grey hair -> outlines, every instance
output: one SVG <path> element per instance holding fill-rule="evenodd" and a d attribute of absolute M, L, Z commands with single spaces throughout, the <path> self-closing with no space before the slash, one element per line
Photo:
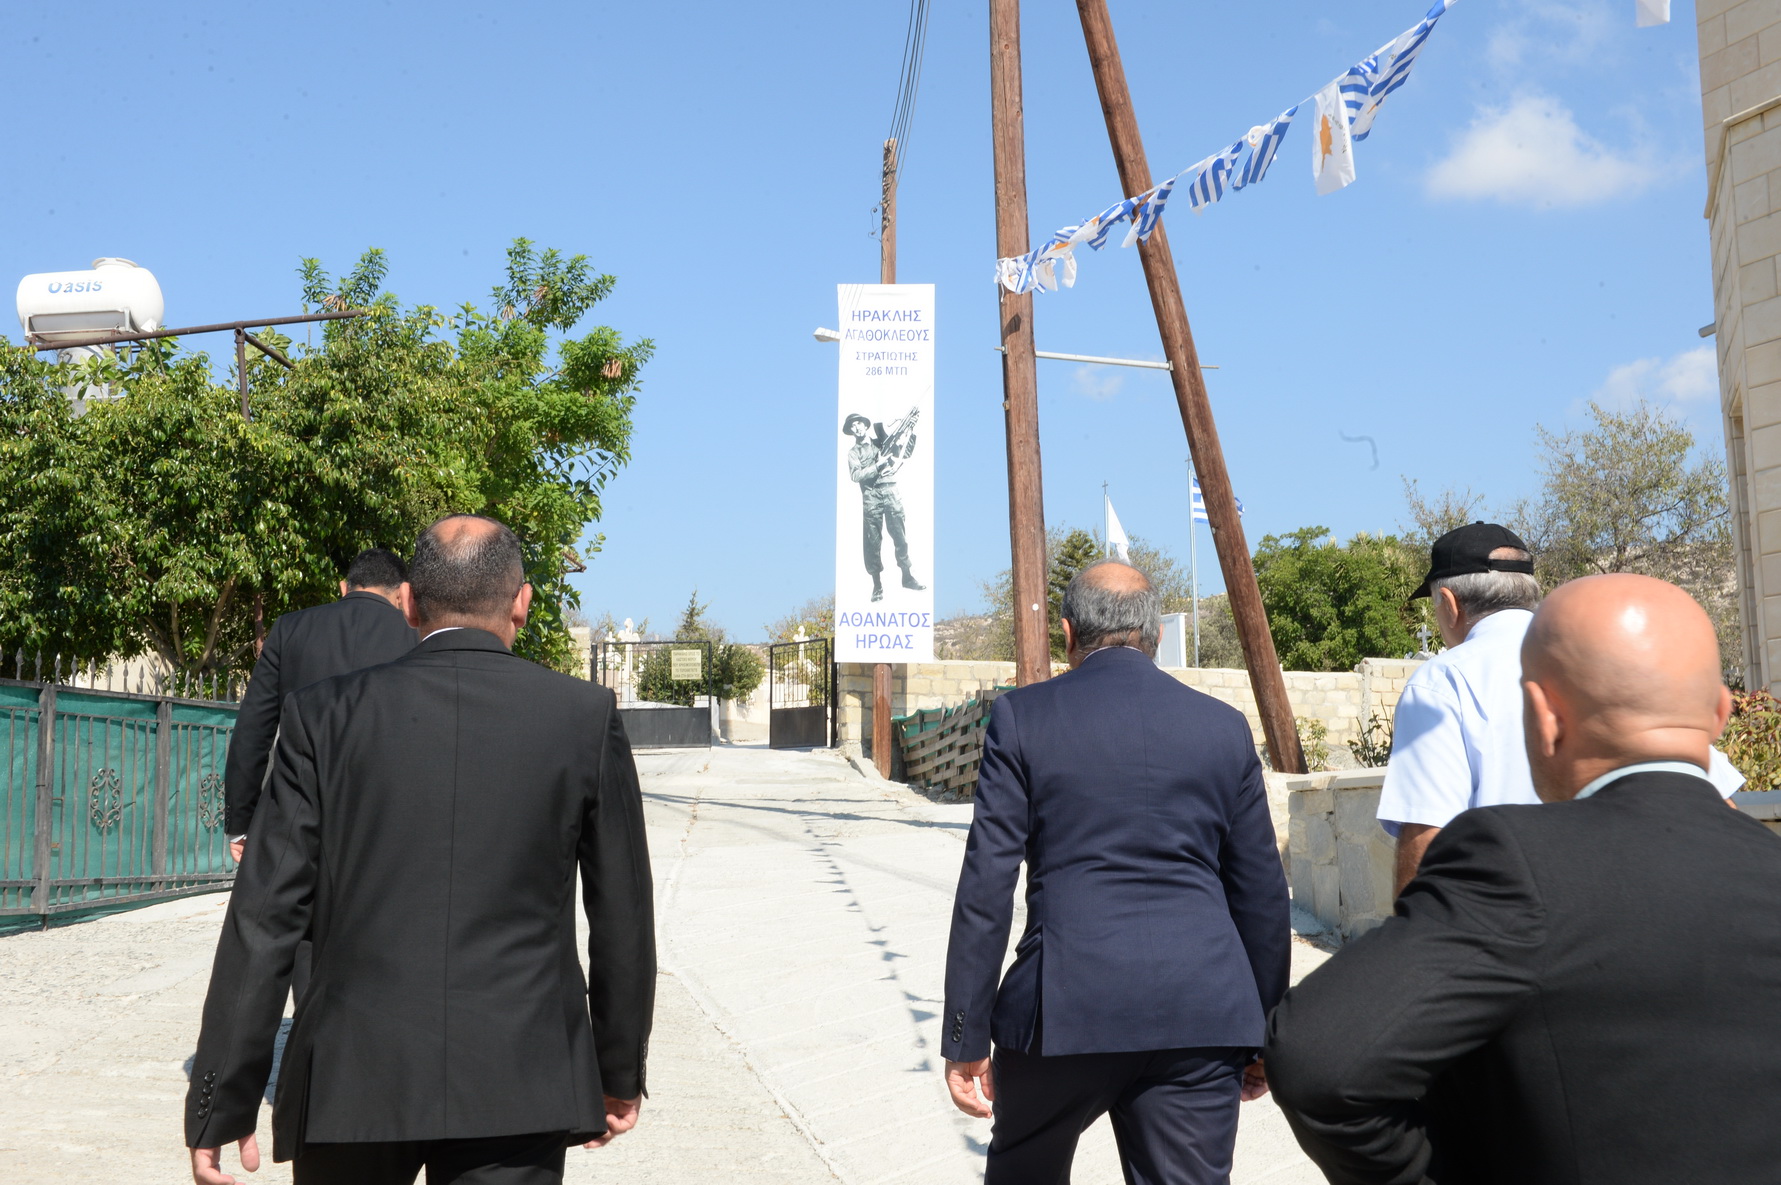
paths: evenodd
<path fill-rule="evenodd" d="M 432 624 L 442 620 L 499 616 L 506 610 L 525 581 L 522 546 L 514 534 L 500 522 L 480 515 L 451 515 L 435 523 L 417 539 L 408 575 L 416 614 Z M 471 520 L 492 525 L 493 531 L 446 534 L 445 526 L 461 520 Z"/>
<path fill-rule="evenodd" d="M 1161 625 L 1161 599 L 1146 573 L 1132 565 L 1110 558 L 1091 563 L 1073 577 L 1063 593 L 1061 616 L 1072 624 L 1078 649 L 1084 653 L 1111 646 L 1129 645 L 1155 658 Z M 1132 591 L 1118 591 L 1088 578 L 1095 570 L 1109 564 L 1131 567 L 1144 579 L 1144 588 Z"/>
<path fill-rule="evenodd" d="M 1431 593 L 1445 588 L 1452 592 L 1460 610 L 1471 623 L 1497 612 L 1513 609 L 1534 609 L 1541 599 L 1542 591 L 1536 576 L 1526 573 L 1502 571 L 1491 571 L 1480 573 L 1468 573 L 1442 578 L 1432 582 Z M 1514 549 L 1498 548 L 1491 558 L 1527 560 L 1528 553 Z"/>

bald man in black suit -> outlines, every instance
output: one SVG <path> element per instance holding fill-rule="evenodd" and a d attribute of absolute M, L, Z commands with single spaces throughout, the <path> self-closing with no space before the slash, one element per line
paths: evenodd
<path fill-rule="evenodd" d="M 1435 1182 L 1505 1185 L 1656 1185 L 1781 1182 L 1781 1130 L 1772 1112 L 1781 1094 L 1781 1039 L 1768 1021 L 1781 1004 L 1781 839 L 1726 805 L 1706 775 L 1710 749 L 1731 711 L 1712 622 L 1683 590 L 1645 576 L 1590 576 L 1558 588 L 1539 609 L 1522 648 L 1526 741 L 1539 805 L 1496 805 L 1463 812 L 1433 841 L 1391 918 L 1312 973 L 1273 1013 L 1266 1057 L 1270 1082 L 1303 1147 L 1336 1185 Z"/>

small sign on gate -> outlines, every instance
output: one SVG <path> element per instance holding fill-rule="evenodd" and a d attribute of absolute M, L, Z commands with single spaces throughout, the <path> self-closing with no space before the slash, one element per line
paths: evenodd
<path fill-rule="evenodd" d="M 686 648 L 672 650 L 670 656 L 670 678 L 675 681 L 690 681 L 701 680 L 704 676 L 701 649 Z"/>

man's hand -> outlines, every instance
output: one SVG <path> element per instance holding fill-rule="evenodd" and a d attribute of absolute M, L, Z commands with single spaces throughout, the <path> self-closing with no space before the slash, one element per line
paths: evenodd
<path fill-rule="evenodd" d="M 968 1115 L 978 1118 L 990 1118 L 993 1113 L 990 1105 L 995 1099 L 992 1064 L 988 1057 L 970 1062 L 957 1062 L 949 1060 L 945 1062 L 945 1078 L 951 1096 L 958 1109 Z M 981 1099 L 978 1092 L 979 1081 L 981 1085 Z"/>
<path fill-rule="evenodd" d="M 1255 1101 L 1268 1093 L 1269 1089 L 1264 1062 L 1259 1058 L 1244 1069 L 1241 1086 L 1241 1101 L 1246 1102 Z"/>
<path fill-rule="evenodd" d="M 221 1147 L 213 1148 L 195 1148 L 190 1150 L 194 1183 L 198 1185 L 246 1185 L 237 1178 L 224 1171 L 221 1166 Z M 249 1173 L 257 1172 L 260 1162 L 256 1136 L 250 1133 L 239 1141 L 239 1157 L 243 1169 Z"/>
<path fill-rule="evenodd" d="M 245 844 L 245 840 L 230 842 L 229 847 L 230 854 L 234 863 L 239 865 L 241 862 Z"/>
<path fill-rule="evenodd" d="M 604 1146 L 617 1136 L 625 1133 L 636 1125 L 639 1115 L 642 1098 L 626 1100 L 604 1095 L 604 1104 L 608 1129 L 604 1135 L 583 1145 L 587 1149 L 595 1149 Z"/>

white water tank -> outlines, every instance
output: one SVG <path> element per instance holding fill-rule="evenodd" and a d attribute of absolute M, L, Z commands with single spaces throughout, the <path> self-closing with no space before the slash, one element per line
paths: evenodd
<path fill-rule="evenodd" d="M 90 270 L 27 274 L 17 288 L 17 309 L 21 327 L 40 344 L 52 345 L 58 342 L 111 333 L 149 332 L 163 327 L 164 301 L 160 286 L 151 272 L 126 259 L 107 257 L 94 260 Z"/>

